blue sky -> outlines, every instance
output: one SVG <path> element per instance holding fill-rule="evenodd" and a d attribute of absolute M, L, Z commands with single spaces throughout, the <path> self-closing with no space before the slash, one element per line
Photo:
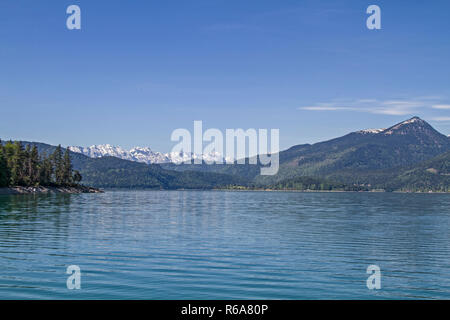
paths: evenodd
<path fill-rule="evenodd" d="M 174 144 L 169 138 L 175 128 L 192 129 L 194 120 L 202 120 L 205 128 L 279 128 L 281 149 L 302 143 L 311 143 L 339 136 L 358 129 L 386 127 L 416 115 L 423 118 L 444 134 L 450 134 L 450 1 L 325 1 L 257 0 L 127 1 L 0 0 L 0 108 L 1 120 L 0 137 L 38 141 L 54 144 L 87 146 L 108 143 L 129 148 L 136 145 L 149 146 L 158 151 L 168 152 Z M 66 25 L 66 8 L 72 4 L 80 5 L 82 12 L 82 30 L 67 30 Z M 382 30 L 366 29 L 366 8 L 373 3 L 381 7 Z"/>

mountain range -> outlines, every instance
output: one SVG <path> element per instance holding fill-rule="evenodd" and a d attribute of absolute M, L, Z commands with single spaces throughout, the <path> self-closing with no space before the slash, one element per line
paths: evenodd
<path fill-rule="evenodd" d="M 77 170 L 83 175 L 82 184 L 89 186 L 103 188 L 131 188 L 165 190 L 180 189 L 206 189 L 221 188 L 231 185 L 241 185 L 247 183 L 243 178 L 217 173 L 207 173 L 195 171 L 181 171 L 167 170 L 156 164 L 147 164 L 115 157 L 107 156 L 92 158 L 80 153 L 70 151 L 70 155 L 74 171 Z M 32 145 L 37 147 L 39 154 L 44 154 L 48 155 L 53 153 L 57 147 L 52 145 L 38 142 L 21 141 L 23 146 Z"/>
<path fill-rule="evenodd" d="M 253 165 L 182 165 L 164 164 L 164 168 L 175 170 L 201 170 L 245 177 L 251 185 L 260 186 L 273 185 L 297 177 L 315 177 L 352 185 L 361 185 L 373 188 L 392 189 L 391 183 L 397 176 L 405 170 L 410 170 L 421 163 L 450 151 L 450 138 L 440 133 L 425 121 L 417 117 L 414 117 L 385 129 L 372 129 L 353 132 L 341 137 L 318 143 L 297 145 L 279 153 L 280 168 L 277 174 L 273 176 L 259 176 L 259 166 Z M 394 189 L 401 188 L 397 184 Z M 440 160 L 445 162 L 446 158 Z"/>
<path fill-rule="evenodd" d="M 126 150 L 118 146 L 113 146 L 109 144 L 105 144 L 103 145 L 95 145 L 88 147 L 72 146 L 68 147 L 70 151 L 82 154 L 92 158 L 99 158 L 107 156 L 121 158 L 119 159 L 134 161 L 149 164 L 154 164 L 173 163 L 178 164 L 186 161 L 200 158 L 204 161 L 223 161 L 222 156 L 218 153 L 214 152 L 207 154 L 199 155 L 191 153 L 183 153 L 185 152 L 177 153 L 174 152 L 170 153 L 164 153 L 152 151 L 150 147 L 135 147 L 129 150 Z"/>
<path fill-rule="evenodd" d="M 189 189 L 233 188 L 242 188 L 336 190 L 437 191 L 450 192 L 450 137 L 441 134 L 425 121 L 416 116 L 386 129 L 370 129 L 353 132 L 341 137 L 318 143 L 297 145 L 279 153 L 280 169 L 275 176 L 260 176 L 260 165 L 244 164 L 222 164 L 210 165 L 176 164 L 178 158 L 174 155 L 153 152 L 150 148 L 134 148 L 128 151 L 108 145 L 85 148 L 77 147 L 70 147 L 74 168 L 81 172 L 84 184 L 98 187 L 113 188 Z M 47 144 L 31 142 L 22 143 L 38 145 L 39 152 L 51 153 L 55 147 Z M 181 154 L 181 158 L 190 156 Z"/>

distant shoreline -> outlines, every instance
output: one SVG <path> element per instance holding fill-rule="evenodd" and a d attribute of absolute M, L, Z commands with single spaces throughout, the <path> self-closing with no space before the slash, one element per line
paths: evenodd
<path fill-rule="evenodd" d="M 106 188 L 105 191 L 166 191 L 170 192 L 183 191 L 217 191 L 240 192 L 283 192 L 306 193 L 387 193 L 416 194 L 450 194 L 450 192 L 436 191 L 396 191 L 374 190 L 355 191 L 337 190 L 313 190 L 277 189 L 242 189 L 222 188 L 200 189 L 187 188 L 173 189 L 164 189 L 142 188 Z"/>
<path fill-rule="evenodd" d="M 450 194 L 450 192 L 434 191 L 396 191 L 374 190 L 355 191 L 345 190 L 310 190 L 280 189 L 243 189 L 223 188 L 201 189 L 158 189 L 136 188 L 107 188 L 107 190 L 116 191 L 135 191 L 133 190 L 140 191 L 217 191 L 240 192 L 282 192 L 305 193 L 398 193 L 431 194 Z M 104 190 L 96 188 L 83 186 L 71 187 L 46 187 L 42 186 L 36 187 L 31 187 L 15 186 L 17 187 L 0 188 L 0 195 L 16 195 L 39 194 L 70 194 L 93 193 L 104 193 Z"/>
<path fill-rule="evenodd" d="M 46 187 L 42 186 L 34 187 L 30 187 L 16 186 L 14 187 L 0 188 L 0 195 L 13 195 L 36 194 L 46 194 L 53 193 L 70 194 L 93 193 L 102 193 L 105 191 L 95 188 L 83 186 L 69 187 Z"/>
<path fill-rule="evenodd" d="M 450 194 L 450 192 L 436 191 L 396 191 L 374 190 L 362 190 L 358 191 L 344 190 L 312 190 L 304 189 L 306 190 L 284 189 L 212 189 L 218 191 L 226 191 L 249 192 L 287 192 L 310 193 L 399 193 L 432 194 Z"/>

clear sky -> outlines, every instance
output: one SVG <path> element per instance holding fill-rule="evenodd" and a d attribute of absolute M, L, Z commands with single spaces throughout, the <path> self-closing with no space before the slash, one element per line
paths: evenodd
<path fill-rule="evenodd" d="M 0 137 L 45 142 L 53 144 L 88 146 L 107 143 L 124 147 L 148 146 L 157 151 L 168 152 L 174 144 L 169 138 L 175 128 L 192 129 L 194 120 L 203 120 L 204 128 L 279 128 L 281 149 L 302 143 L 310 143 L 339 136 L 358 129 L 386 127 L 416 115 L 422 117 L 444 134 L 450 134 L 450 1 L 411 1 L 227 0 L 136 0 L 130 1 L 0 0 Z M 82 12 L 82 30 L 66 29 L 66 8 L 73 3 L 79 5 Z M 366 8 L 372 4 L 380 5 L 382 30 L 369 30 L 366 26 Z"/>

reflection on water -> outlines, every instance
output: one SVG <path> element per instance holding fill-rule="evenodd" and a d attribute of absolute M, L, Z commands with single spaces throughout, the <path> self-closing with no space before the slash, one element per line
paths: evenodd
<path fill-rule="evenodd" d="M 91 299 L 330 299 L 450 298 L 450 195 L 440 194 L 326 193 L 186 191 L 112 191 L 104 194 L 0 196 L 0 299 L 46 299 L 50 298 Z M 382 274 L 382 290 L 371 291 L 366 288 L 366 267 L 371 264 L 380 265 Z M 66 267 L 74 264 L 80 266 L 82 274 L 82 290 L 67 290 L 66 285 Z"/>

